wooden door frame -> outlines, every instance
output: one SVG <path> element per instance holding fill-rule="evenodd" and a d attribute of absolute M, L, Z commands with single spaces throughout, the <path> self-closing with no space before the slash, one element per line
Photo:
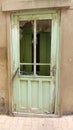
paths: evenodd
<path fill-rule="evenodd" d="M 19 13 L 20 12 L 16 13 L 6 13 L 7 23 L 7 48 L 8 62 L 8 81 L 9 95 L 9 114 L 13 113 L 12 108 L 13 107 L 12 104 L 12 75 L 13 77 L 12 72 L 12 52 L 11 48 L 12 50 L 11 42 L 12 44 L 11 37 L 11 16 L 12 14 L 16 15 L 14 14 L 18 15 Z M 59 115 L 60 114 L 59 111 L 60 107 L 59 109 L 59 101 L 60 103 L 59 98 L 59 92 L 60 94 L 59 90 L 60 78 L 60 67 L 59 69 L 60 63 L 60 11 L 56 10 L 44 10 L 46 11 L 42 10 L 40 11 L 33 11 L 36 13 L 42 12 L 42 11 L 46 13 L 50 12 L 48 13 L 52 14 L 51 13 L 58 15 L 59 27 L 57 31 L 58 31 L 58 37 L 57 42 L 58 40 L 57 53 L 57 61 L 56 59 L 57 63 L 56 73 L 57 71 L 56 78 L 56 86 L 55 101 L 55 111 L 54 115 Z M 27 12 L 29 11 L 25 12 L 26 14 L 30 12 Z"/>

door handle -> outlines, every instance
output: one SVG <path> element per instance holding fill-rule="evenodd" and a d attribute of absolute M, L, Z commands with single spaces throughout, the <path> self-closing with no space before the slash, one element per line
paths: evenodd
<path fill-rule="evenodd" d="M 19 67 L 18 67 L 15 72 L 12 78 L 12 81 L 14 79 L 19 71 Z"/>

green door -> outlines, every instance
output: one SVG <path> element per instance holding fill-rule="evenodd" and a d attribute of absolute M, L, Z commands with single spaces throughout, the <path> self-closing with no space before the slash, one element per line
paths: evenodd
<path fill-rule="evenodd" d="M 58 60 L 57 52 L 58 54 L 59 38 L 59 13 L 55 11 L 51 12 L 53 13 L 46 11 L 42 12 L 38 11 L 38 15 L 36 12 L 22 13 L 16 13 L 12 15 L 12 64 L 13 76 L 12 80 L 13 84 L 13 101 L 12 99 L 13 107 L 13 112 L 33 113 L 41 114 L 45 113 L 47 114 L 51 113 L 51 114 L 55 112 L 55 108 L 57 104 L 57 101 L 55 96 L 57 92 L 56 87 L 57 89 L 56 83 L 57 85 L 57 69 L 58 63 L 57 58 Z"/>

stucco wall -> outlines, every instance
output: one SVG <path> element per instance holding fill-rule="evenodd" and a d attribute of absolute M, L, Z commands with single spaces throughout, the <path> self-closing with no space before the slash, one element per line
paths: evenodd
<path fill-rule="evenodd" d="M 71 113 L 72 112 L 73 114 L 73 11 L 72 9 L 70 10 L 63 10 L 61 14 L 61 74 L 60 72 L 61 76 L 60 79 L 61 95 L 61 112 L 65 114 L 67 113 Z"/>
<path fill-rule="evenodd" d="M 6 39 L 6 20 L 5 16 L 1 11 L 0 13 L 0 112 L 5 113 L 7 112 L 8 106 L 8 91 L 7 76 L 7 54 Z"/>
<path fill-rule="evenodd" d="M 38 1 L 34 0 L 7 0 L 4 2 L 2 2 L 2 9 L 3 11 L 7 11 L 8 9 L 8 11 L 13 10 L 19 10 L 30 9 L 34 8 L 32 9 L 36 9 L 39 8 L 37 9 L 42 8 L 49 8 L 53 7 L 51 8 L 56 7 L 69 7 L 70 5 L 70 1 L 72 0 L 43 0 L 43 3 L 42 0 L 36 0 Z"/>
<path fill-rule="evenodd" d="M 61 14 L 61 33 L 60 40 L 61 38 L 60 47 L 60 87 L 60 102 L 59 104 L 60 112 L 64 114 L 71 113 L 73 112 L 73 100 L 72 102 L 73 96 L 73 0 L 72 0 L 71 7 L 72 8 L 66 9 L 62 9 Z M 6 0 L 0 0 L 0 112 L 7 112 L 9 111 L 8 106 L 9 106 L 8 93 L 8 65 L 7 48 L 7 32 L 6 30 L 7 26 L 7 22 L 6 13 L 1 11 L 2 6 L 2 2 Z"/>

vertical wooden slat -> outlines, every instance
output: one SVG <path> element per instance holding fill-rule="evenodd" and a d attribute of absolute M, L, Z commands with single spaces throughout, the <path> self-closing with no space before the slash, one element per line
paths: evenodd
<path fill-rule="evenodd" d="M 19 54 L 20 54 L 19 47 L 19 21 L 18 23 L 17 18 L 16 16 L 14 20 L 12 17 L 12 33 L 11 31 L 12 35 L 12 61 L 13 65 L 12 63 L 12 69 L 13 75 L 14 75 L 16 71 L 19 67 L 20 60 L 19 57 L 20 57 Z M 19 107 L 19 96 L 17 96 L 17 98 L 14 92 L 16 86 L 16 89 L 18 86 L 18 90 L 20 87 L 20 83 L 18 75 L 16 75 L 13 80 L 13 107 L 15 103 L 16 105 L 16 109 L 20 108 Z M 17 95 L 18 94 L 19 95 L 19 91 L 19 89 Z"/>
<path fill-rule="evenodd" d="M 18 77 L 15 77 L 13 83 L 13 111 L 17 111 L 16 110 L 18 111 L 20 107 L 20 80 L 18 80 Z"/>
<path fill-rule="evenodd" d="M 13 75 L 14 74 L 19 66 L 20 61 L 19 57 L 20 57 L 19 53 L 20 55 L 20 51 L 19 48 L 20 50 L 19 45 L 19 22 L 17 21 L 17 17 L 14 18 L 16 19 L 12 19 L 12 52 L 13 52 L 12 56 L 13 64 L 13 69 L 12 67 L 13 71 Z"/>
<path fill-rule="evenodd" d="M 49 99 L 50 97 L 50 93 L 49 95 L 50 91 L 49 93 L 50 88 L 49 83 L 48 81 L 43 81 L 42 85 L 43 89 L 43 98 L 42 96 L 43 102 L 43 111 L 46 113 L 50 113 L 50 112 L 49 108 L 51 104 L 50 103 Z M 53 95 L 52 94 L 52 96 L 53 96 Z"/>
<path fill-rule="evenodd" d="M 42 92 L 42 80 L 39 80 L 39 107 L 42 111 L 42 101 L 43 103 L 42 99 L 42 95 L 43 97 Z"/>
<path fill-rule="evenodd" d="M 28 80 L 28 110 L 32 109 L 31 108 L 31 82 L 32 81 Z"/>
<path fill-rule="evenodd" d="M 54 98 L 55 91 L 55 88 L 52 80 L 50 83 L 49 89 L 50 87 L 49 92 L 50 96 L 49 97 L 49 102 L 50 106 L 49 107 L 50 113 L 53 113 L 54 111 L 54 104 L 55 98 L 54 100 L 55 96 Z"/>
<path fill-rule="evenodd" d="M 36 20 L 34 20 L 34 75 L 36 75 Z"/>
<path fill-rule="evenodd" d="M 56 40 L 57 44 L 57 49 L 56 62 L 56 78 L 55 83 L 56 83 L 55 87 L 56 85 L 55 90 L 56 90 L 55 93 L 55 114 L 59 114 L 59 109 L 60 111 L 59 106 L 60 108 L 59 101 L 59 87 L 60 79 L 59 75 L 60 63 L 60 26 L 61 28 L 60 23 L 60 15 L 59 13 L 58 18 L 56 21 L 57 27 L 57 42 Z"/>
<path fill-rule="evenodd" d="M 22 81 L 20 81 L 20 86 L 19 93 L 20 101 L 19 99 L 20 105 L 20 109 L 24 108 L 22 109 L 24 109 L 28 108 L 28 87 L 27 87 L 28 85 L 28 81 L 26 80 Z"/>
<path fill-rule="evenodd" d="M 51 33 L 52 31 L 51 36 L 52 36 L 51 39 L 51 69 L 52 70 L 55 65 L 56 68 L 56 58 L 57 50 L 56 52 L 57 48 L 57 23 L 56 19 L 53 19 L 52 22 L 52 29 Z M 53 73 L 52 72 L 54 71 L 51 71 L 51 77 L 52 75 L 53 77 Z"/>
<path fill-rule="evenodd" d="M 39 83 L 37 79 L 37 81 L 33 80 L 32 80 L 31 84 L 32 88 L 32 108 L 38 109 L 39 104 L 38 100 L 39 102 L 39 96 L 38 98 L 39 92 Z"/>
<path fill-rule="evenodd" d="M 8 65 L 8 91 L 9 105 L 9 113 L 13 112 L 12 111 L 12 97 L 13 99 L 12 95 L 13 97 L 12 92 L 12 67 L 11 69 L 12 65 L 12 64 L 11 60 L 12 62 L 11 54 L 11 48 L 12 50 L 11 46 L 10 42 L 11 44 L 11 23 L 10 14 L 8 11 L 6 14 L 6 19 L 7 17 L 6 21 L 7 27 L 6 25 L 7 29 L 6 27 L 7 31 L 6 33 L 7 37 L 7 51 Z"/>

